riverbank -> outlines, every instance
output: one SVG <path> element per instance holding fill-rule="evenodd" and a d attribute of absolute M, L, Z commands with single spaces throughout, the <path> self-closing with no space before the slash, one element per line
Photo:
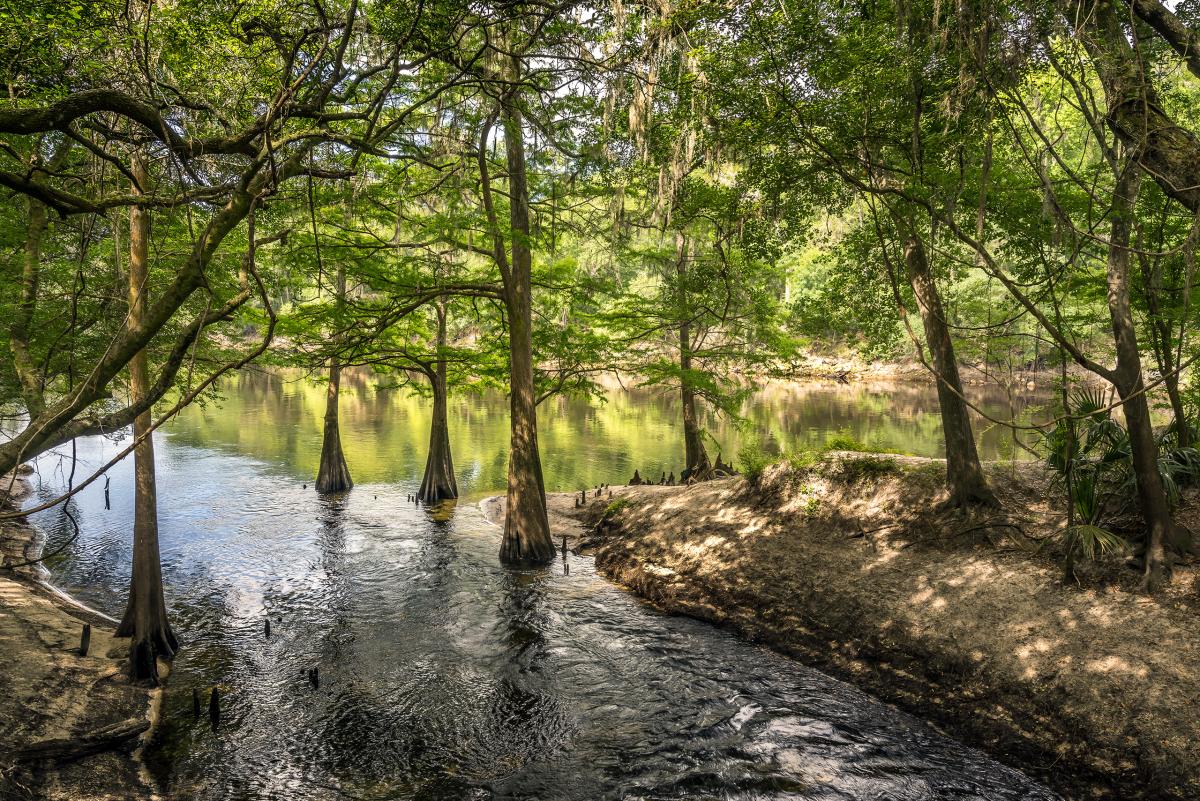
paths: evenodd
<path fill-rule="evenodd" d="M 115 621 L 81 605 L 46 584 L 39 565 L 12 567 L 41 556 L 43 540 L 32 526 L 21 520 L 0 522 L 0 664 L 5 665 L 0 675 L 0 798 L 57 801 L 111 801 L 156 797 L 136 750 L 149 734 L 161 691 L 132 684 L 126 679 L 123 664 L 129 642 L 113 638 Z M 12 496 L 0 495 L 0 511 L 14 511 L 30 488 L 18 478 Z M 84 624 L 92 625 L 87 656 L 80 655 L 80 638 Z M 6 492 L 10 477 L 3 478 Z"/>
<path fill-rule="evenodd" d="M 992 480 L 1008 513 L 986 513 L 970 518 L 935 515 L 944 466 L 939 460 L 834 453 L 815 466 L 772 466 L 756 485 L 738 477 L 687 487 L 623 487 L 577 511 L 572 494 L 551 495 L 552 523 L 568 518 L 591 527 L 580 543 L 604 573 L 665 610 L 712 621 L 860 686 L 1051 785 L 1071 798 L 1183 799 L 1200 797 L 1200 670 L 1196 566 L 1179 566 L 1171 586 L 1153 599 L 1137 593 L 1138 574 L 1116 562 L 1080 571 L 1080 585 L 1063 586 L 1061 569 L 1038 543 L 1061 525 L 1046 478 L 1036 465 L 991 467 Z M 1196 516 L 1197 502 L 1193 494 L 1182 514 Z"/>

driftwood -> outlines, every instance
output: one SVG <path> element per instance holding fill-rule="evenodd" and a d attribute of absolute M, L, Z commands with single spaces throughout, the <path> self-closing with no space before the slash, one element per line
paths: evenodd
<path fill-rule="evenodd" d="M 139 717 L 118 722 L 75 737 L 43 740 L 16 750 L 10 756 L 13 761 L 20 763 L 51 761 L 69 761 L 116 748 L 144 733 L 150 726 L 149 720 Z"/>

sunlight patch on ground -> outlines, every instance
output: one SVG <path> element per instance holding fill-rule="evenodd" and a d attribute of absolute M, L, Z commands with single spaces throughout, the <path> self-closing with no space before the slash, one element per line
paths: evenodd
<path fill-rule="evenodd" d="M 1109 655 L 1105 657 L 1088 661 L 1085 665 L 1085 669 L 1092 673 L 1113 674 L 1123 674 L 1140 678 L 1146 677 L 1150 671 L 1144 666 L 1134 668 L 1125 658 L 1115 655 Z"/>

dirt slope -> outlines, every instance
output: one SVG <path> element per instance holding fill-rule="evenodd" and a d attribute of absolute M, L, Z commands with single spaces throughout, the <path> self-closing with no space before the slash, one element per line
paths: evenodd
<path fill-rule="evenodd" d="M 663 608 L 721 624 L 863 686 L 1074 797 L 1195 799 L 1200 797 L 1200 625 L 1197 615 L 1197 570 L 1186 566 L 1177 569 L 1172 587 L 1153 600 L 1136 592 L 1137 574 L 1119 564 L 1103 566 L 1082 578 L 1082 586 L 1063 584 L 1061 570 L 1038 546 L 1061 522 L 1047 502 L 1052 494 L 1038 468 L 991 470 L 1006 512 L 966 517 L 935 513 L 944 463 L 932 460 L 840 454 L 808 468 L 771 467 L 756 487 L 739 477 L 694 486 L 614 488 L 615 501 L 593 499 L 583 511 L 573 509 L 573 495 L 552 496 L 554 513 L 584 518 L 596 528 L 582 543 L 594 551 L 601 571 Z"/>

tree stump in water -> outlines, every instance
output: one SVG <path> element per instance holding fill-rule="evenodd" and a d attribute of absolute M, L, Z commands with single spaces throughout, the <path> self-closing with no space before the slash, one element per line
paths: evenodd
<path fill-rule="evenodd" d="M 218 688 L 214 686 L 211 691 L 209 703 L 209 714 L 211 726 L 214 731 L 218 728 L 220 720 L 220 701 Z"/>
<path fill-rule="evenodd" d="M 78 649 L 80 657 L 87 657 L 90 648 L 91 624 L 85 623 L 82 628 L 80 644 Z"/>

